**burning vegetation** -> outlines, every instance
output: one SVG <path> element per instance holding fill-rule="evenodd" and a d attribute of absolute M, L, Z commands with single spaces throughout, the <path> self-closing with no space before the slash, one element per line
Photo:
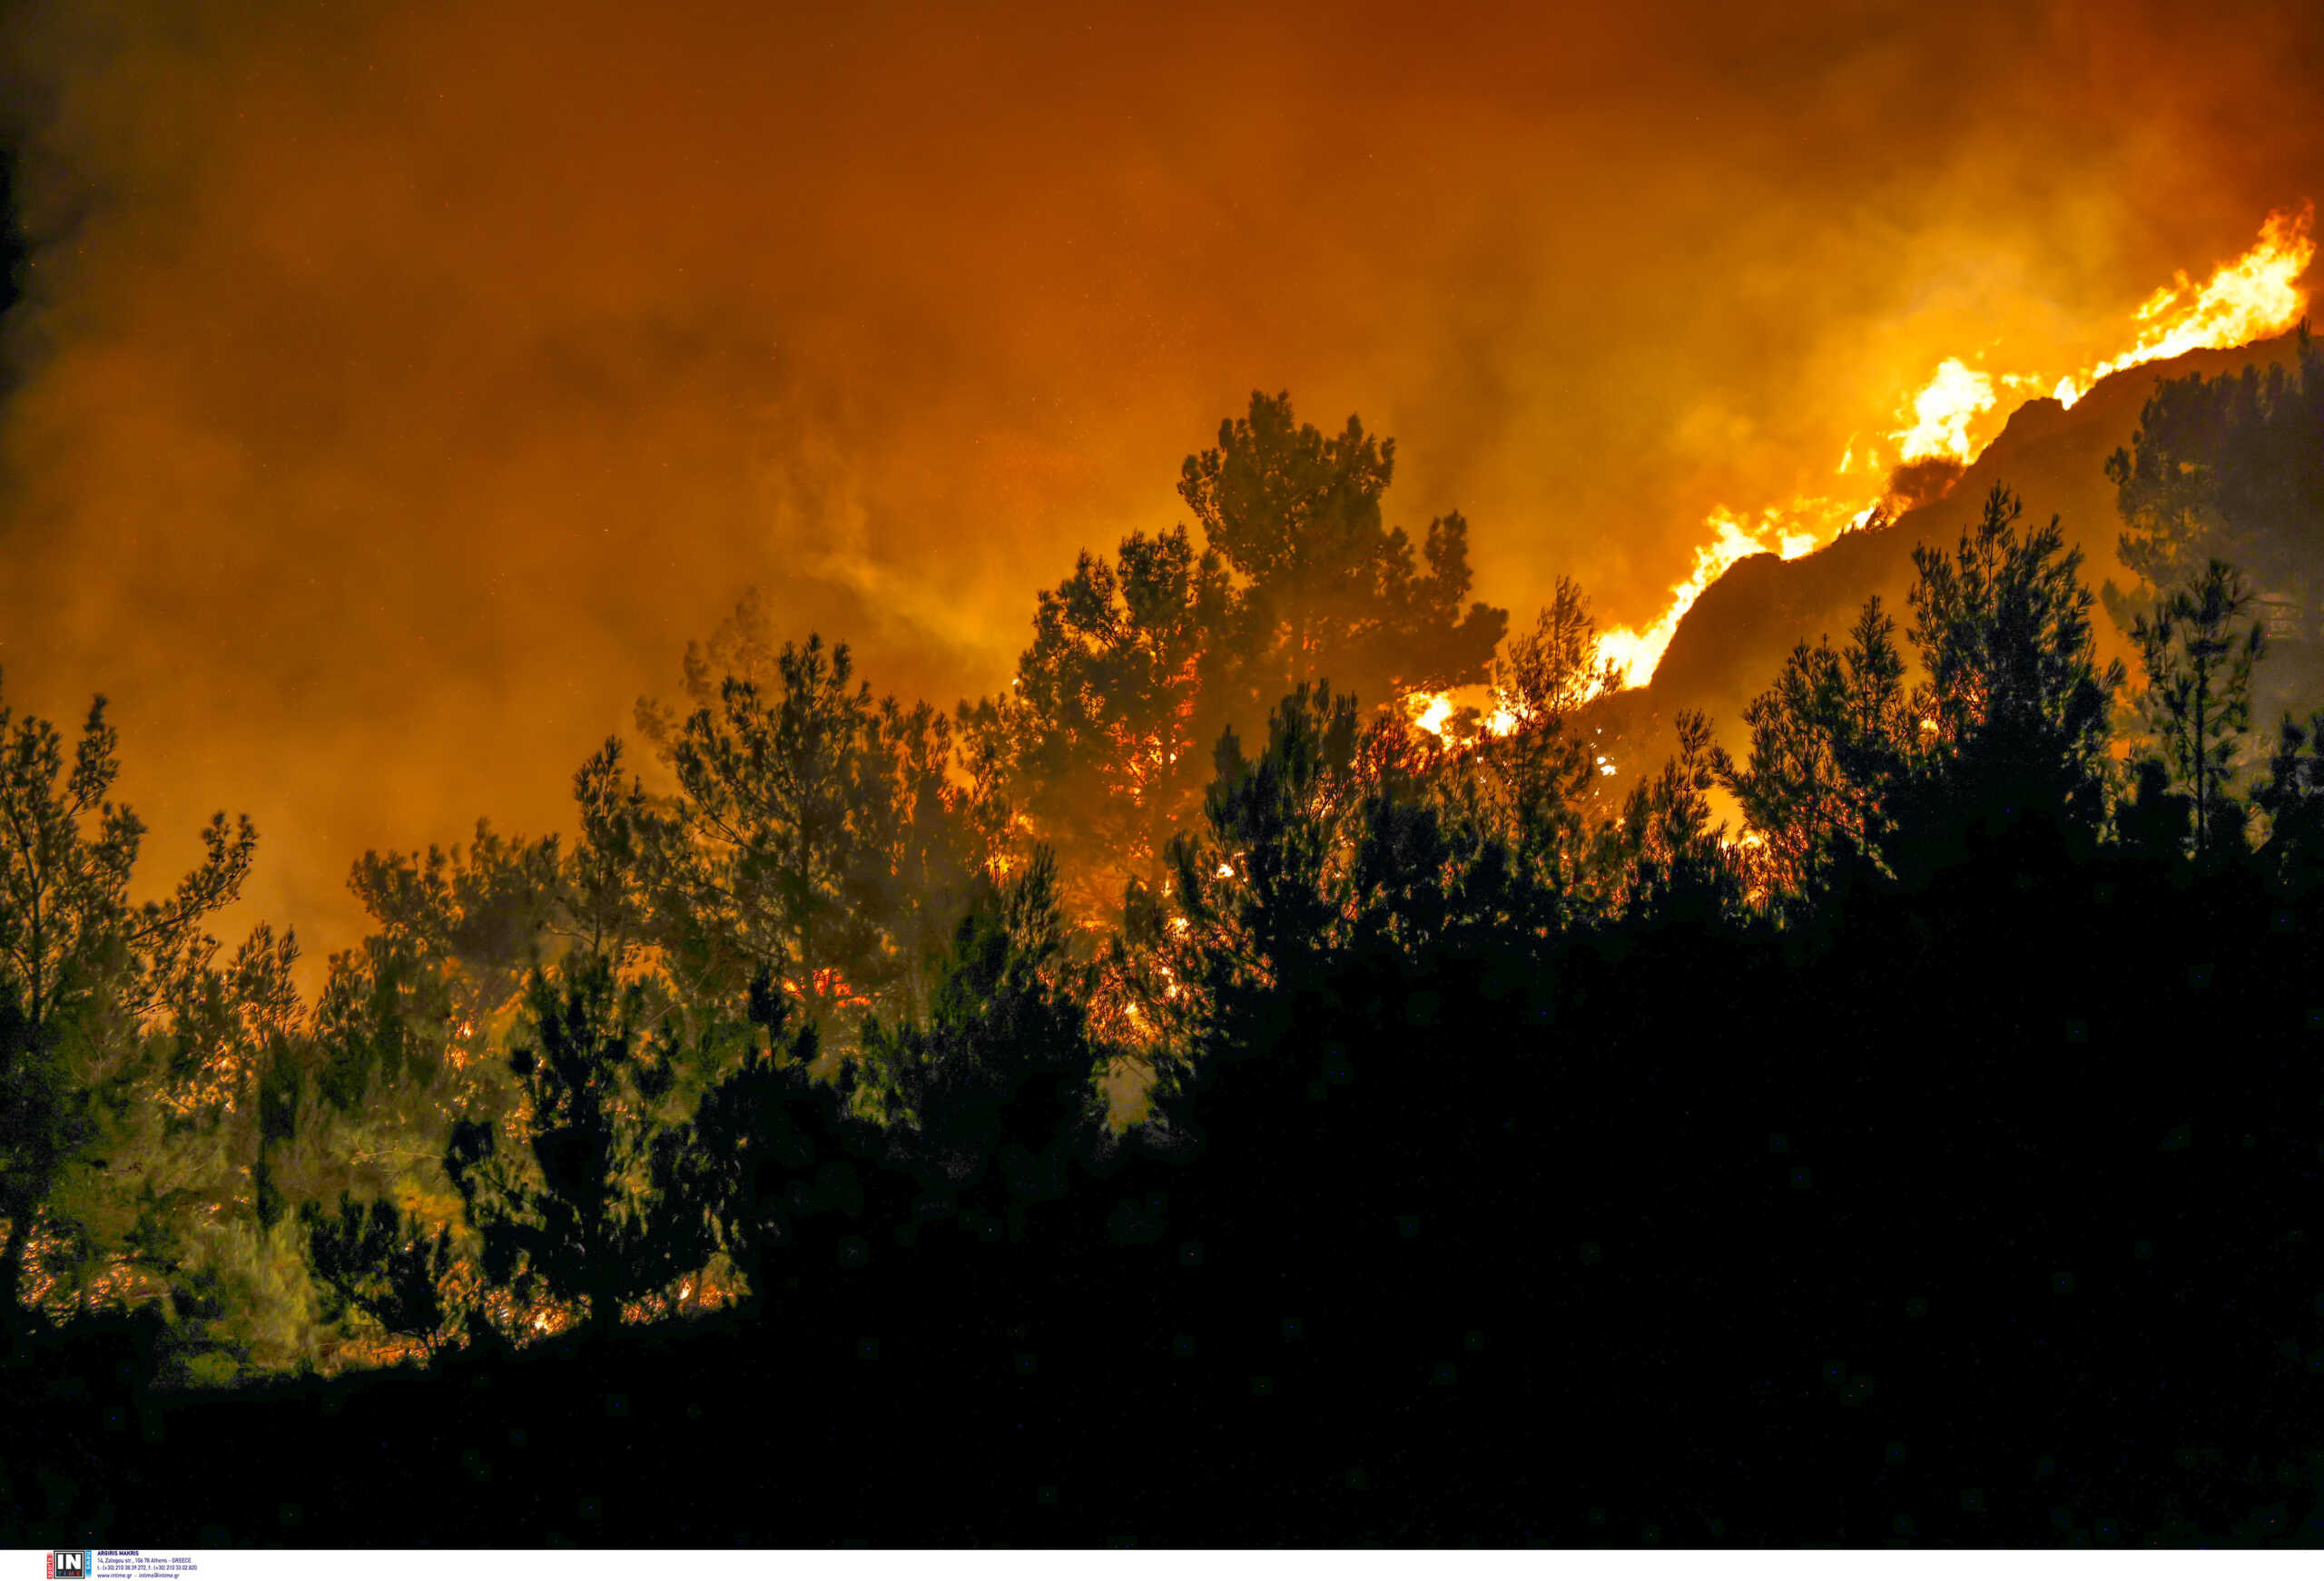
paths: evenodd
<path fill-rule="evenodd" d="M 1942 495 L 1979 452 L 2003 390 L 2019 396 L 2043 388 L 2043 376 L 1990 373 L 1948 356 L 1899 411 L 1905 425 L 1886 434 L 1887 444 L 1851 441 L 1836 471 L 1842 477 L 1892 469 L 1883 496 L 1857 502 L 1803 496 L 1746 518 L 1721 507 L 1705 520 L 1716 535 L 1697 550 L 1689 577 L 1674 586 L 1665 613 L 1642 631 L 1614 627 L 1600 637 L 1600 654 L 1619 664 L 1626 685 L 1646 685 L 1685 615 L 1706 589 L 1737 562 L 1755 554 L 1776 554 L 1787 561 L 1811 553 L 1844 532 L 1861 529 Z M 2173 285 L 2161 288 L 2134 311 L 2132 337 L 2127 349 L 2057 379 L 2052 396 L 2069 408 L 2098 380 L 2115 372 L 2202 349 L 2233 347 L 2282 333 L 2301 320 L 2308 297 L 2299 283 L 2314 259 L 2313 204 L 2269 215 L 2254 245 L 2198 286 L 2181 273 Z"/>
<path fill-rule="evenodd" d="M 1256 1401 L 1295 1379 L 1324 1440 L 1344 1427 L 1374 1464 L 1389 1440 L 1340 1419 L 1357 1380 L 1418 1356 L 1443 1400 L 1467 1368 L 1495 1380 L 1458 1422 L 1517 1436 L 1520 1404 L 1649 1444 L 1620 1380 L 1663 1365 L 1715 1446 L 1768 1419 L 1806 1463 L 1839 1465 L 1791 1393 L 1862 1405 L 1865 1311 L 1976 1310 L 1905 1387 L 1933 1438 L 1937 1389 L 2011 1417 L 2030 1376 L 2060 1389 L 2039 1347 L 1974 1376 L 2023 1274 L 2157 1237 L 2181 1261 L 2120 1299 L 2234 1355 L 2313 1290 L 2316 1250 L 2245 1215 L 2310 1166 L 2314 1009 L 2277 997 L 2324 965 L 2324 691 L 2314 661 L 2324 568 L 2324 357 L 2301 334 L 2292 368 L 2164 383 L 2114 465 L 2137 676 L 2104 661 L 2081 550 L 1998 486 L 1956 542 L 1919 545 L 1905 608 L 1868 601 L 1841 642 L 1801 643 L 1745 712 L 1739 754 L 1681 712 L 1660 764 L 1608 744 L 1695 600 L 1744 557 L 1796 558 L 1956 482 L 2010 377 L 1948 358 L 1888 434 L 1840 467 L 1890 479 L 1885 498 L 1726 513 L 1656 624 L 1603 631 L 1571 580 L 1523 625 L 1472 595 L 1469 523 L 1450 510 L 1409 533 L 1384 514 L 1397 452 L 1355 420 L 1325 433 L 1261 393 L 1179 475 L 1191 526 L 1132 535 L 1037 595 L 1030 639 L 1006 689 L 949 712 L 875 694 L 846 645 L 783 638 L 755 594 L 684 660 L 679 702 L 637 705 L 643 761 L 613 739 L 573 775 L 576 833 L 362 857 L 351 879 L 374 927 L 301 1004 L 290 937 L 262 928 L 231 954 L 204 928 L 242 885 L 256 836 L 221 819 L 166 899 L 129 900 L 143 827 L 110 797 L 120 747 L 98 703 L 74 744 L 42 720 L 0 718 L 0 1011 L 7 1313 L 22 1353 L 133 1321 L 171 1388 L 351 1370 L 489 1368 L 724 1312 L 756 1346 L 886 1332 L 942 1400 L 968 1399 L 967 1345 L 1004 1342 L 1033 1378 L 1034 1330 L 1062 1322 L 1079 1380 L 1116 1359 L 1133 1402 L 1215 1345 Z M 2141 309 L 2133 346 L 2058 383 L 2062 403 L 2122 367 L 2286 328 L 2312 252 L 2307 213 L 2272 217 L 2252 253 Z M 2111 1053 L 2215 1023 L 2227 982 L 2269 1039 L 2310 1038 L 2297 1081 L 2270 1059 L 2129 1079 Z M 1803 1532 L 1792 1494 L 1706 1451 L 1695 1473 L 1742 1480 L 1700 1535 Z M 2299 1447 L 2167 1378 L 2137 1409 L 2270 1454 Z M 2068 1523 L 2111 1521 L 2109 1453 L 2130 1419 L 2105 1406 L 2077 1454 Z M 1946 1190 L 2073 1232 L 2036 1247 L 1931 1200 L 1927 1167 L 1982 1149 Z M 2148 1144 L 2179 1124 L 2232 1137 L 2217 1179 L 2163 1181 Z M 2180 1536 L 2245 1516 L 2230 1477 L 2142 1508 Z M 2097 1376 L 2145 1338 L 2119 1315 L 2092 1331 Z M 1734 1340 L 1692 1329 L 1688 1312 L 1747 1311 Z M 2299 694 L 2313 717 L 2266 719 L 2254 701 Z M 1511 1498 L 1539 1468 L 1473 1473 Z M 1957 1482 L 1960 1444 L 1928 1451 Z"/>

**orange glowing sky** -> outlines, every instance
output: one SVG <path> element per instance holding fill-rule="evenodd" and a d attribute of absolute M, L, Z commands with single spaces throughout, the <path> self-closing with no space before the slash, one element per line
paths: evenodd
<path fill-rule="evenodd" d="M 1067 573 L 1076 549 L 1177 521 L 1176 466 L 1257 387 L 1289 389 L 1310 421 L 1362 417 L 1399 441 L 1394 519 L 1466 512 L 1482 594 L 1526 618 L 1565 572 L 1616 622 L 1650 622 L 1690 565 L 1709 514 L 1828 492 L 1842 453 L 1894 429 L 1941 361 L 2054 377 L 2120 353 L 2137 308 L 2181 270 L 2199 280 L 2250 247 L 2260 217 L 2324 191 L 2324 19 L 2308 6 L 2166 4 L 1629 7 L 1580 21 L 1546 7 L 1177 6 L 1127 17 L 1112 7 L 528 4 L 181 8 L 61 0 L 9 10 L 5 136 L 31 267 L 4 328 L 8 384 L 0 432 L 0 656 L 10 702 L 70 716 L 99 688 L 114 696 L 137 800 L 167 860 L 212 808 L 249 809 L 265 839 L 252 905 L 323 948 L 352 942 L 345 867 L 364 846 L 458 840 L 478 812 L 524 830 L 560 826 L 568 771 L 753 582 L 793 626 L 852 640 L 874 684 L 944 702 L 997 688 L 1027 634 L 1035 588 Z"/>

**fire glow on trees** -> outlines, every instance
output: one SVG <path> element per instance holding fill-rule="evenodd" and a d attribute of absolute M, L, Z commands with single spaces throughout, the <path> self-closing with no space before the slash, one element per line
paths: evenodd
<path fill-rule="evenodd" d="M 2312 204 L 2270 214 L 2254 246 L 2198 286 L 2184 274 L 2150 297 L 2134 313 L 2135 333 L 2129 349 L 2053 382 L 2032 376 L 1987 374 L 1955 357 L 1942 361 L 1927 383 L 1900 407 L 1905 425 L 1889 433 L 1895 464 L 1944 458 L 1965 466 L 1974 459 L 1986 437 L 1972 431 L 1999 404 L 1996 390 L 2052 390 L 2053 398 L 2070 407 L 2099 379 L 2129 368 L 2200 349 L 2231 347 L 2282 332 L 2299 319 L 2308 300 L 2299 282 L 2314 257 Z M 1671 588 L 1670 603 L 1652 624 L 1641 629 L 1614 627 L 1600 636 L 1600 655 L 1617 662 L 1629 686 L 1646 685 L 1686 614 L 1707 588 L 1738 561 L 1764 552 L 1797 559 L 1869 520 L 1885 501 L 1851 504 L 1823 497 L 1801 496 L 1746 517 L 1721 507 L 1706 518 L 1716 535 L 1696 550 L 1690 574 Z M 1860 449 L 1852 442 L 1837 471 L 1884 474 L 1886 465 L 1876 445 Z"/>

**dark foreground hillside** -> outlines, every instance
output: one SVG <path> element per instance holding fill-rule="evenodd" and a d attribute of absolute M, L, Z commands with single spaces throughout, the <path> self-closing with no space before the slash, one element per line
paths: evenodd
<path fill-rule="evenodd" d="M 5 1542 L 351 1545 L 2311 1544 L 2324 1538 L 2324 1270 L 2315 1221 L 2324 1150 L 2324 909 L 2237 858 L 2209 871 L 2113 848 L 2071 859 L 2040 817 L 1981 826 L 1953 864 L 1898 891 L 1836 895 L 1817 924 L 1781 934 L 1707 926 L 1683 900 L 1533 963 L 1443 939 L 1286 970 L 1258 1040 L 1196 1095 L 1194 1156 L 1077 1167 L 1063 1196 L 1016 1189 L 1000 1211 L 938 1216 L 902 1183 L 823 1150 L 820 1203 L 771 1312 L 554 1341 L 512 1356 L 470 1347 L 430 1371 L 279 1384 L 221 1395 L 152 1394 L 134 1320 L 18 1341 L 5 1363 Z"/>

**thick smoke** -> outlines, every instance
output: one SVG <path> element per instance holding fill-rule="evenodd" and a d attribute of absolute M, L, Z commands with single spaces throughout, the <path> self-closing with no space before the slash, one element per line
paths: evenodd
<path fill-rule="evenodd" d="M 1705 509 L 1820 491 L 1855 429 L 1883 427 L 1937 358 L 2006 343 L 2014 366 L 2077 366 L 2111 349 L 2128 310 L 2159 281 L 2240 250 L 2260 214 L 2319 191 L 2324 25 L 2305 7 L 1847 5 L 1767 21 L 1746 7 L 1637 8 L 1583 24 L 1551 9 L 1168 7 L 1135 20 L 1108 8 L 535 4 L 206 7 L 56 1 L 8 16 L 8 131 L 31 268 L 5 328 L 11 392 L 0 432 L 0 655 L 11 700 L 71 716 L 100 688 L 115 696 L 136 797 L 166 859 L 212 807 L 251 810 L 268 840 L 252 906 L 331 946 L 354 936 L 341 877 L 363 846 L 458 839 L 477 812 L 532 830 L 560 823 L 566 775 L 640 692 L 672 691 L 678 653 L 756 583 L 785 623 L 852 640 L 875 683 L 945 701 L 998 686 L 1026 636 L 1033 594 L 1088 546 L 1177 520 L 1176 465 L 1256 388 L 1291 389 L 1304 416 L 1330 427 L 1352 409 L 1400 441 L 1395 518 L 1469 514 L 1481 593 L 1523 614 L 1571 572 L 1611 620 L 1648 620 L 1689 564 Z"/>
<path fill-rule="evenodd" d="M 1896 515 L 1944 498 L 1956 486 L 1965 470 L 1965 463 L 1953 457 L 1936 456 L 1898 464 L 1892 471 L 1886 484 L 1884 504 Z"/>

